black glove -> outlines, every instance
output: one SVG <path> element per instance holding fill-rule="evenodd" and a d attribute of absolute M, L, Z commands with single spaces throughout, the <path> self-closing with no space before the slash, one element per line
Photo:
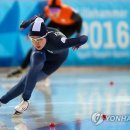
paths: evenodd
<path fill-rule="evenodd" d="M 23 21 L 20 25 L 20 29 L 24 29 L 28 27 L 38 16 L 35 16 L 33 17 L 29 20 Z"/>
<path fill-rule="evenodd" d="M 80 43 L 82 43 L 82 44 L 86 42 L 87 42 L 88 38 L 87 36 L 83 35 L 80 37 Z M 83 45 L 78 45 L 71 48 L 74 50 L 76 50 L 80 48 L 80 46 L 81 46 Z M 79 37 L 78 35 L 77 37 Z"/>

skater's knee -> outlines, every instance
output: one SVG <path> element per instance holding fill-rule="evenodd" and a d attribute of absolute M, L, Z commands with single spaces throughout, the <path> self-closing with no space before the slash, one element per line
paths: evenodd
<path fill-rule="evenodd" d="M 35 73 L 40 71 L 40 69 L 41 71 L 44 65 L 43 63 L 39 63 L 36 65 L 34 64 L 30 66 L 30 70 L 32 70 L 32 72 L 36 72 Z"/>

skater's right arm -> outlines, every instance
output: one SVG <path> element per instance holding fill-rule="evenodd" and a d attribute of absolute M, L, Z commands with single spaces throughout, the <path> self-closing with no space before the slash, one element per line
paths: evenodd
<path fill-rule="evenodd" d="M 81 46 L 87 42 L 88 38 L 88 36 L 84 35 L 82 35 L 76 38 L 67 38 L 65 35 L 60 32 L 53 32 L 55 33 L 50 33 L 49 36 L 51 39 L 53 43 L 48 50 L 49 50 L 49 49 L 53 51 L 56 50 L 60 50 L 76 46 Z M 46 47 L 50 46 L 48 44 L 47 43 Z"/>
<path fill-rule="evenodd" d="M 34 16 L 31 18 L 31 19 L 23 21 L 20 25 L 20 28 L 21 30 L 26 28 L 32 23 L 33 23 L 36 18 L 39 17 L 43 18 L 45 20 L 46 19 L 44 15 L 43 14 L 39 14 Z"/>

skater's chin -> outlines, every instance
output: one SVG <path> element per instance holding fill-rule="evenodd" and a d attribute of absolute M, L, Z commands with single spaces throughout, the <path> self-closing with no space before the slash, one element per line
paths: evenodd
<path fill-rule="evenodd" d="M 42 50 L 44 48 L 42 47 L 36 47 L 37 50 Z"/>

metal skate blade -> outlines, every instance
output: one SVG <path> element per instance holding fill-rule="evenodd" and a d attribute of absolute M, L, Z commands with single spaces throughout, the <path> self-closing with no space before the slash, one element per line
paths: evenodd
<path fill-rule="evenodd" d="M 21 118 L 21 113 L 17 112 L 15 112 L 12 116 L 12 118 Z"/>
<path fill-rule="evenodd" d="M 23 113 L 16 111 L 15 112 L 13 115 L 21 115 Z"/>

